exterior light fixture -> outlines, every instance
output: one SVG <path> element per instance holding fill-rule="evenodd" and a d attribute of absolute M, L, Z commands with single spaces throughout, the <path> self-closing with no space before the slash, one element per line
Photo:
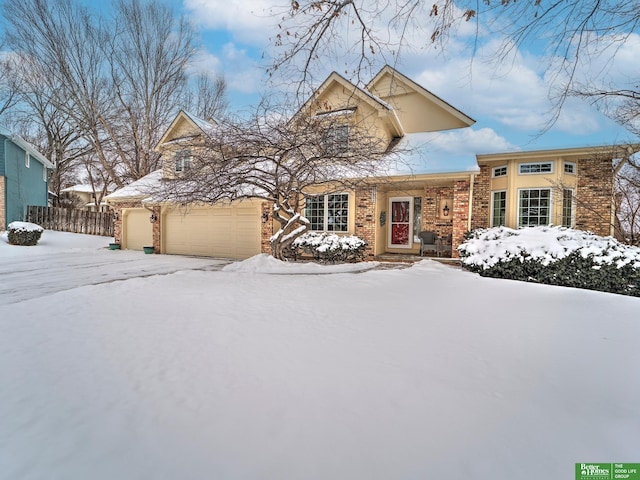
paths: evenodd
<path fill-rule="evenodd" d="M 150 221 L 151 223 L 155 223 L 158 219 L 158 218 L 153 212 L 150 216 Z"/>
<path fill-rule="evenodd" d="M 445 203 L 445 205 L 442 211 L 443 212 L 443 216 L 447 217 L 449 214 L 450 208 L 449 210 L 448 203 Z"/>

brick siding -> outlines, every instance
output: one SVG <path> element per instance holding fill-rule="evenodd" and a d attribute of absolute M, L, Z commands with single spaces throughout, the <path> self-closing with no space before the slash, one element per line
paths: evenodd
<path fill-rule="evenodd" d="M 491 165 L 480 165 L 480 173 L 475 176 L 474 181 L 473 200 L 471 226 L 472 230 L 479 228 L 489 228 L 491 196 L 490 190 L 491 170 Z"/>
<path fill-rule="evenodd" d="M 452 258 L 459 258 L 457 248 L 464 240 L 464 236 L 468 229 L 469 207 L 469 196 L 470 180 L 458 180 L 454 182 L 453 193 L 453 219 L 452 246 Z"/>
<path fill-rule="evenodd" d="M 376 242 L 375 230 L 376 226 L 375 209 L 375 201 L 377 193 L 376 187 L 357 189 L 355 192 L 355 235 L 366 241 L 368 245 L 365 251 L 365 259 L 370 260 L 375 256 Z"/>
<path fill-rule="evenodd" d="M 591 231 L 599 235 L 607 236 L 611 234 L 611 228 L 613 201 L 613 169 L 611 160 L 599 158 L 580 159 L 577 163 L 578 184 L 576 194 L 576 228 Z"/>

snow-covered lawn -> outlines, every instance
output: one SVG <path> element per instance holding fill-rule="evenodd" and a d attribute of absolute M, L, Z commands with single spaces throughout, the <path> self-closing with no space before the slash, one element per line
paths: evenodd
<path fill-rule="evenodd" d="M 257 272 L 270 263 L 263 257 L 224 271 L 193 269 L 188 258 L 164 257 L 185 262 L 185 271 L 82 286 L 52 293 L 45 284 L 40 296 L 0 307 L 0 479 L 489 479 L 572 479 L 576 462 L 639 462 L 640 442 L 640 298 L 486 278 L 427 260 L 405 270 L 373 270 L 362 273 L 276 275 Z M 14 264 L 20 287 L 39 291 L 48 263 L 57 261 L 53 249 L 44 256 L 46 231 L 41 246 L 11 249 L 0 240 L 1 282 L 11 286 L 13 273 L 6 265 Z M 141 253 L 103 251 L 74 234 L 78 257 Z M 20 265 L 37 255 L 42 262 L 29 273 Z M 149 264 L 162 256 L 136 255 Z"/>

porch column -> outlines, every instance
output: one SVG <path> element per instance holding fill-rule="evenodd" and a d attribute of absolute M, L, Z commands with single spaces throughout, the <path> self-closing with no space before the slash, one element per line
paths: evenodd
<path fill-rule="evenodd" d="M 470 180 L 455 180 L 453 190 L 453 221 L 452 244 L 452 258 L 459 258 L 457 248 L 464 240 L 464 234 L 468 231 L 469 209 L 469 204 Z"/>

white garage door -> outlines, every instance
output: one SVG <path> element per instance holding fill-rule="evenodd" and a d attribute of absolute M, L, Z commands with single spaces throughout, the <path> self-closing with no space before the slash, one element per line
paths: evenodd
<path fill-rule="evenodd" d="M 259 204 L 247 202 L 232 206 L 191 208 L 185 211 L 178 209 L 171 210 L 163 217 L 164 253 L 243 259 L 260 253 L 260 246 L 261 214 Z"/>
<path fill-rule="evenodd" d="M 144 208 L 123 209 L 123 228 L 122 237 L 124 241 L 124 248 L 131 250 L 143 250 L 143 246 L 149 246 L 153 245 L 152 226 L 149 219 L 152 212 Z"/>

